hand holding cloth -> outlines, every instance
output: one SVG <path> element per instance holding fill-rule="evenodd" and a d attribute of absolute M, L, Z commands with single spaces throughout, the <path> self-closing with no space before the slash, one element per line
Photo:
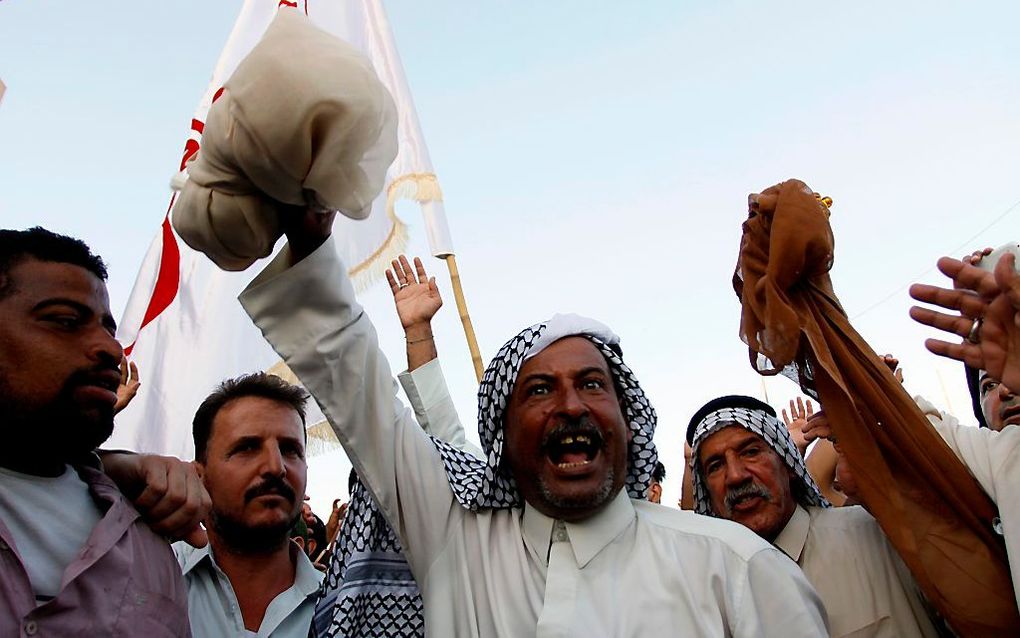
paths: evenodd
<path fill-rule="evenodd" d="M 799 382 L 801 389 L 821 402 L 859 487 L 860 496 L 912 572 L 922 591 L 958 634 L 964 636 L 1020 636 L 1020 625 L 1004 545 L 991 526 L 997 512 L 993 503 L 944 442 L 888 368 L 851 325 L 834 292 L 829 275 L 833 260 L 834 241 L 828 210 L 802 181 L 790 180 L 749 197 L 749 217 L 744 223 L 739 257 L 733 283 L 742 305 L 741 336 L 748 346 L 752 366 L 762 375 L 784 374 Z"/>
<path fill-rule="evenodd" d="M 350 45 L 314 26 L 301 12 L 282 7 L 262 38 L 225 83 L 222 92 L 209 109 L 199 151 L 188 167 L 188 178 L 173 210 L 173 225 L 186 244 L 206 254 L 224 270 L 242 270 L 271 252 L 281 233 L 279 214 L 302 214 L 305 207 L 339 211 L 355 220 L 367 217 L 397 150 L 396 115 L 393 100 L 374 72 L 370 62 Z"/>

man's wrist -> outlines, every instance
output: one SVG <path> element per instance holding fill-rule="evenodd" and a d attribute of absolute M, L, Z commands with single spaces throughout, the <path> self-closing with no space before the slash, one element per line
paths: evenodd
<path fill-rule="evenodd" d="M 433 339 L 433 335 L 430 323 L 426 323 L 422 324 L 416 324 L 405 327 L 405 338 L 408 343 L 412 343 L 425 341 Z"/>
<path fill-rule="evenodd" d="M 134 496 L 141 492 L 145 486 L 142 477 L 141 466 L 142 454 L 124 450 L 96 450 L 102 463 L 104 472 L 118 487 L 127 496 Z"/>

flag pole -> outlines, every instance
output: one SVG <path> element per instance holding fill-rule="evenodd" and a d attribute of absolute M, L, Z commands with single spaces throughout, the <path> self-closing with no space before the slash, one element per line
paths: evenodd
<path fill-rule="evenodd" d="M 481 382 L 483 371 L 482 359 L 462 288 L 459 272 L 454 254 L 447 254 L 442 257 L 446 262 L 449 270 L 453 290 L 458 311 L 464 330 L 475 372 L 477 381 Z"/>

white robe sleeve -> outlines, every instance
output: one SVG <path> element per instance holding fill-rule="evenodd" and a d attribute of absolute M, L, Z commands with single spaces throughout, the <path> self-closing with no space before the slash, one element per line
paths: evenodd
<path fill-rule="evenodd" d="M 305 259 L 289 267 L 290 250 L 287 246 L 238 297 L 244 308 L 266 338 L 317 401 L 358 474 L 399 537 L 414 573 L 424 574 L 464 514 L 449 485 L 442 460 L 432 441 L 416 423 L 412 414 L 396 399 L 396 388 L 387 361 L 379 349 L 375 328 L 356 300 L 353 288 L 331 238 Z"/>
<path fill-rule="evenodd" d="M 465 438 L 465 430 L 454 406 L 438 357 L 410 372 L 404 371 L 398 377 L 420 426 L 428 433 L 449 443 L 456 448 L 484 460 L 485 456 L 481 449 Z"/>

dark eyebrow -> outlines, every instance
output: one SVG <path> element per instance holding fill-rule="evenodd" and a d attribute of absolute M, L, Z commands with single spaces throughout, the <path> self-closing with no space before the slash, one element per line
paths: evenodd
<path fill-rule="evenodd" d="M 260 445 L 262 441 L 261 437 L 255 436 L 243 436 L 231 443 L 231 444 L 227 450 L 232 451 L 243 445 L 255 443 Z"/>
<path fill-rule="evenodd" d="M 543 381 L 550 382 L 554 381 L 554 376 L 549 374 L 543 373 L 531 373 L 522 379 L 518 379 L 518 383 L 524 384 L 535 380 L 539 380 Z"/>
<path fill-rule="evenodd" d="M 608 376 L 609 374 L 607 370 L 601 367 L 597 366 L 592 366 L 581 369 L 577 374 L 578 377 L 583 377 L 593 373 L 598 373 L 604 376 Z"/>
<path fill-rule="evenodd" d="M 46 299 L 36 304 L 32 309 L 33 312 L 42 311 L 54 306 L 66 306 L 72 308 L 86 319 L 93 317 L 96 313 L 88 306 L 72 299 L 58 297 Z M 102 326 L 113 334 L 116 334 L 117 325 L 112 316 L 108 314 L 104 314 L 101 319 Z"/>

